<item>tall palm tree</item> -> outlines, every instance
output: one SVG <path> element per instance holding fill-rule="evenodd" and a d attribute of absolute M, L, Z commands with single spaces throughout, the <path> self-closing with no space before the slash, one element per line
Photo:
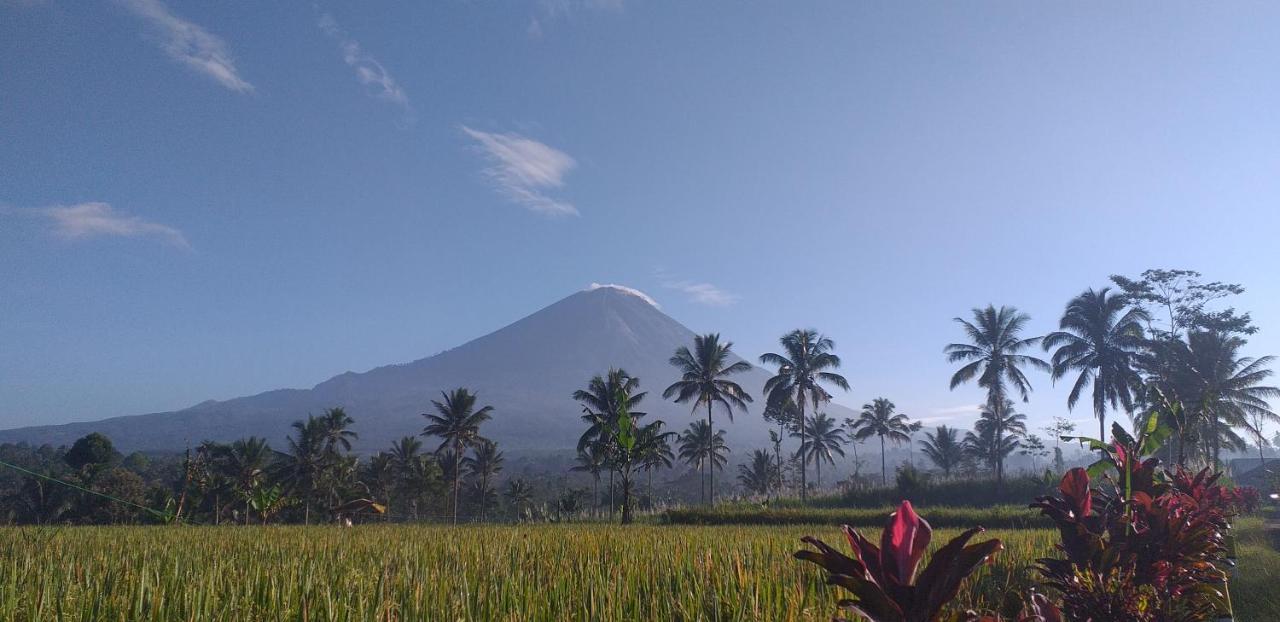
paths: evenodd
<path fill-rule="evenodd" d="M 1024 402 L 1028 401 L 1031 386 L 1022 369 L 1027 366 L 1051 373 L 1053 368 L 1042 359 L 1019 353 L 1040 343 L 1040 337 L 1024 338 L 1020 335 L 1031 317 L 1013 307 L 988 305 L 985 309 L 972 309 L 973 322 L 956 317 L 955 321 L 961 325 L 970 342 L 949 344 L 945 349 L 949 362 L 966 362 L 953 375 L 950 382 L 951 389 L 976 378 L 979 386 L 987 390 L 987 404 L 989 408 L 1000 408 L 1008 403 L 1009 384 Z M 1001 446 L 1000 429 L 995 428 L 995 446 Z M 997 482 L 1003 482 L 1003 471 L 997 470 Z"/>
<path fill-rule="evenodd" d="M 966 455 L 986 464 L 992 469 L 993 473 L 999 473 L 999 469 L 1004 460 L 1018 448 L 1019 444 L 1017 438 L 1012 436 L 998 437 L 994 426 L 984 425 L 980 420 L 974 431 L 965 433 L 964 447 Z"/>
<path fill-rule="evenodd" d="M 760 363 L 778 366 L 777 373 L 764 383 L 764 391 L 769 405 L 783 404 L 789 397 L 798 407 L 797 422 L 804 422 L 806 405 L 811 403 L 815 411 L 821 403 L 830 399 L 830 395 L 820 384 L 825 382 L 849 391 L 849 384 L 844 377 L 831 371 L 840 367 L 841 361 L 833 352 L 835 345 L 833 340 L 821 335 L 812 329 L 796 329 L 779 338 L 783 353 L 767 353 L 760 356 Z M 801 462 L 801 499 L 805 501 L 807 483 L 805 465 Z"/>
<path fill-rule="evenodd" d="M 1097 291 L 1089 288 L 1069 302 L 1059 323 L 1060 330 L 1044 336 L 1042 344 L 1046 351 L 1053 350 L 1051 377 L 1055 382 L 1071 372 L 1079 372 L 1068 397 L 1068 409 L 1073 408 L 1087 387 L 1091 384 L 1094 415 L 1099 421 L 1101 439 L 1106 437 L 1106 412 L 1108 403 L 1113 411 L 1122 406 L 1126 412 L 1133 412 L 1134 398 L 1143 383 L 1135 367 L 1144 342 L 1143 322 L 1151 318 L 1145 310 L 1131 306 L 1124 295 L 1109 295 L 1109 287 Z"/>
<path fill-rule="evenodd" d="M 777 473 L 773 458 L 767 450 L 755 449 L 752 453 L 748 463 L 738 465 L 739 474 L 738 480 L 749 494 L 758 495 L 767 497 L 773 488 Z"/>
<path fill-rule="evenodd" d="M 458 509 L 458 500 L 461 471 L 461 460 L 466 449 L 476 445 L 483 439 L 479 431 L 481 425 L 492 417 L 493 408 L 489 405 L 476 409 L 477 395 L 465 388 L 457 388 L 450 392 L 442 392 L 444 402 L 432 400 L 436 413 L 426 413 L 422 415 L 428 422 L 421 435 L 439 437 L 442 441 L 437 452 L 447 448 L 452 450 L 453 500 L 453 522 L 457 523 Z"/>
<path fill-rule="evenodd" d="M 710 470 L 722 469 L 727 461 L 728 448 L 725 442 L 725 430 L 718 430 L 713 433 L 711 426 L 704 421 L 696 420 L 678 437 L 677 443 L 679 459 L 699 469 L 705 467 Z M 705 500 L 705 488 L 702 492 Z"/>
<path fill-rule="evenodd" d="M 495 442 L 491 440 L 485 439 L 477 443 L 471 456 L 463 458 L 463 465 L 471 476 L 479 477 L 479 490 L 489 490 L 490 479 L 502 470 L 505 458 L 503 452 L 499 451 Z M 486 520 L 485 506 L 481 504 L 481 521 Z"/>
<path fill-rule="evenodd" d="M 410 480 L 410 476 L 414 467 L 423 443 L 415 436 L 406 436 L 393 442 L 389 454 L 391 464 L 395 477 L 392 489 L 398 496 L 402 488 L 407 488 Z M 391 503 L 389 498 L 388 503 L 388 516 L 392 513 Z M 416 500 L 410 504 L 416 506 Z"/>
<path fill-rule="evenodd" d="M 608 458 L 603 443 L 592 443 L 579 450 L 576 457 L 577 464 L 571 467 L 571 471 L 588 473 L 592 478 L 593 487 L 592 492 L 593 501 L 592 510 L 593 515 L 597 512 L 600 502 L 598 489 L 601 473 L 607 468 Z"/>
<path fill-rule="evenodd" d="M 804 436 L 799 452 L 802 462 L 813 462 L 816 468 L 816 487 L 821 491 L 821 465 L 824 461 L 834 466 L 834 456 L 844 457 L 843 445 L 847 440 L 840 423 L 825 413 L 819 413 L 807 419 L 802 433 L 795 436 Z"/>
<path fill-rule="evenodd" d="M 945 477 L 950 478 L 952 471 L 958 467 L 964 458 L 963 445 L 959 437 L 958 429 L 939 424 L 934 433 L 925 432 L 925 440 L 921 442 L 923 453 L 933 464 L 943 471 Z"/>
<path fill-rule="evenodd" d="M 881 449 L 882 475 L 882 485 L 887 485 L 887 466 L 885 458 L 885 440 L 895 443 L 910 442 L 910 423 L 907 416 L 896 412 L 896 404 L 883 397 L 864 405 L 859 417 L 854 421 L 854 440 L 864 440 L 873 436 L 879 437 Z"/>
<path fill-rule="evenodd" d="M 681 371 L 681 378 L 665 389 L 662 395 L 664 399 L 673 399 L 678 403 L 692 402 L 694 413 L 705 406 L 708 426 L 713 426 L 712 415 L 714 406 L 719 405 L 732 422 L 734 407 L 745 411 L 752 400 L 750 395 L 727 377 L 751 370 L 751 364 L 741 360 L 732 362 L 732 342 L 721 343 L 719 334 L 712 333 L 695 337 L 693 351 L 682 345 L 670 359 L 670 363 Z M 714 506 L 714 473 L 710 473 L 708 487 L 710 491 L 709 502 Z"/>

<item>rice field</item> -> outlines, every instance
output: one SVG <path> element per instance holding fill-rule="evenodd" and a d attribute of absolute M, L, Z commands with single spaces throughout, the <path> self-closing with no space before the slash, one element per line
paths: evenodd
<path fill-rule="evenodd" d="M 350 529 L 331 527 L 126 527 L 0 528 L 0 619 L 21 621 L 262 620 L 344 621 L 353 620 L 830 620 L 836 593 L 822 584 L 817 570 L 790 558 L 801 535 L 812 533 L 836 542 L 838 533 L 830 526 L 613 526 L 585 525 L 485 526 L 366 525 Z M 959 604 L 964 607 L 995 607 L 1004 593 L 1023 588 L 1030 560 L 1048 550 L 1056 536 L 1049 530 L 989 531 L 1006 542 L 1006 550 L 971 583 Z M 1249 539 L 1242 548 L 1246 570 L 1254 558 L 1269 564 L 1269 573 L 1233 589 L 1240 611 L 1277 612 L 1273 591 L 1280 568 L 1280 555 Z M 938 530 L 935 546 L 958 531 Z M 1278 619 L 1246 615 L 1239 620 Z"/>

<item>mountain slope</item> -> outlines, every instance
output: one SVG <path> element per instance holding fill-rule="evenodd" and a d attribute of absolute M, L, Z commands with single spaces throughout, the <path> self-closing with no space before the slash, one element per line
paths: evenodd
<path fill-rule="evenodd" d="M 641 379 L 641 388 L 650 393 L 643 403 L 648 419 L 663 418 L 673 430 L 683 429 L 691 418 L 689 407 L 662 400 L 660 392 L 679 376 L 667 361 L 678 346 L 692 344 L 694 333 L 659 310 L 648 299 L 626 289 L 606 286 L 579 292 L 503 328 L 438 355 L 405 364 L 384 366 L 362 373 L 343 373 L 308 389 L 284 389 L 219 402 L 211 400 L 183 410 L 52 426 L 42 426 L 0 431 L 0 442 L 67 444 L 94 430 L 109 435 L 122 450 L 178 450 L 205 440 L 227 441 L 250 435 L 268 438 L 274 447 L 283 448 L 291 421 L 340 405 L 355 419 L 356 450 L 367 453 L 385 448 L 397 437 L 418 434 L 425 423 L 421 416 L 442 391 L 463 385 L 479 393 L 480 403 L 494 406 L 495 414 L 482 431 L 511 451 L 571 449 L 582 429 L 579 406 L 570 398 L 573 391 L 584 386 L 590 377 L 616 365 Z M 759 368 L 736 378 L 758 401 L 748 413 L 736 415 L 733 423 L 717 412 L 717 424 L 728 428 L 732 446 L 764 446 L 768 429 L 760 415 L 760 392 L 768 374 Z M 834 417 L 850 416 L 849 410 L 833 405 L 828 409 Z"/>

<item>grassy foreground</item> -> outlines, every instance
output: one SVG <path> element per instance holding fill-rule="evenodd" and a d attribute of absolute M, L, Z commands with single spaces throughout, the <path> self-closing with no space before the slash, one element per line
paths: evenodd
<path fill-rule="evenodd" d="M 790 558 L 800 536 L 809 532 L 835 543 L 839 535 L 831 526 L 734 527 L 565 525 L 440 527 L 375 525 L 349 529 L 326 527 L 158 527 L 0 528 L 0 620 L 576 620 L 830 620 L 836 595 L 821 583 L 815 568 Z M 964 590 L 962 607 L 994 607 L 1004 593 L 1023 587 L 1029 560 L 1048 551 L 1056 536 L 1048 530 L 992 531 L 988 535 L 1005 539 L 1007 549 Z M 1280 575 L 1280 554 L 1265 547 L 1257 520 L 1241 521 L 1243 578 L 1233 585 L 1239 620 L 1280 619 L 1274 587 Z M 935 546 L 955 534 L 956 530 L 938 530 Z"/>

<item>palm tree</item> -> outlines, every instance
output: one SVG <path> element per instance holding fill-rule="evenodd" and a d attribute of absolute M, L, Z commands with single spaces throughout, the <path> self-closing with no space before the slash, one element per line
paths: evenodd
<path fill-rule="evenodd" d="M 1019 439 L 1026 435 L 1025 415 L 1016 412 L 1013 401 L 1007 399 L 998 407 L 988 405 L 983 408 L 975 425 L 976 435 L 971 434 L 979 446 L 989 452 L 983 458 L 993 469 L 998 481 L 1003 479 L 1005 458 L 1020 445 Z"/>
<path fill-rule="evenodd" d="M 767 496 L 774 486 L 777 472 L 773 460 L 768 451 L 757 449 L 752 452 L 750 462 L 738 465 L 739 474 L 737 478 L 749 494 Z"/>
<path fill-rule="evenodd" d="M 234 484 L 238 493 L 245 502 L 245 514 L 243 518 L 244 523 L 248 525 L 251 496 L 262 480 L 272 460 L 273 454 L 265 439 L 254 437 L 234 441 L 225 455 L 224 467 L 229 478 Z"/>
<path fill-rule="evenodd" d="M 469 474 L 480 478 L 480 490 L 490 490 L 489 483 L 491 478 L 502 470 L 505 455 L 497 449 L 497 443 L 484 438 L 475 447 L 472 455 L 464 458 L 463 463 Z M 481 521 L 486 520 L 485 506 L 481 505 Z"/>
<path fill-rule="evenodd" d="M 885 458 L 885 439 L 895 443 L 910 442 L 910 423 L 906 415 L 895 412 L 896 406 L 886 398 L 877 398 L 872 402 L 864 405 L 859 417 L 854 422 L 854 440 L 864 440 L 873 436 L 879 437 L 881 449 L 882 473 L 882 485 L 887 486 L 887 466 Z"/>
<path fill-rule="evenodd" d="M 1019 447 L 1016 437 L 1008 436 L 1000 437 L 996 434 L 994 426 L 984 425 L 979 421 L 975 431 L 966 433 L 964 443 L 965 453 L 972 458 L 985 463 L 997 474 L 1004 459 Z"/>
<path fill-rule="evenodd" d="M 1024 402 L 1028 401 L 1031 386 L 1022 369 L 1025 365 L 1048 372 L 1052 371 L 1051 365 L 1038 358 L 1018 353 L 1037 344 L 1041 338 L 1022 338 L 1021 333 L 1031 316 L 1018 312 L 1015 307 L 1001 306 L 998 310 L 990 304 L 985 309 L 973 308 L 973 322 L 955 318 L 970 339 L 970 343 L 954 343 L 946 346 L 945 351 L 949 362 L 966 362 L 953 375 L 950 382 L 951 389 L 975 378 L 979 386 L 987 390 L 987 405 L 991 408 L 1000 408 L 1008 403 L 1006 382 L 1012 385 Z M 995 446 L 1002 445 L 1001 430 L 996 428 Z M 997 470 L 997 482 L 1003 482 L 1003 470 Z"/>
<path fill-rule="evenodd" d="M 390 521 L 392 514 L 392 497 L 399 478 L 399 472 L 393 455 L 387 452 L 379 452 L 370 457 L 366 469 L 367 476 L 361 480 L 372 490 L 376 490 L 374 498 L 383 498 L 386 504 L 385 520 Z"/>
<path fill-rule="evenodd" d="M 1255 358 L 1241 356 L 1239 351 L 1246 342 L 1242 338 L 1215 332 L 1194 331 L 1189 333 L 1186 343 L 1175 350 L 1176 359 L 1173 391 L 1181 400 L 1191 416 L 1201 424 L 1205 431 L 1202 436 L 1207 443 L 1205 454 L 1217 465 L 1223 438 L 1227 439 L 1229 446 L 1239 447 L 1243 442 L 1230 428 L 1235 427 L 1250 428 L 1253 419 L 1279 422 L 1280 418 L 1269 406 L 1268 400 L 1280 397 L 1280 389 L 1263 384 L 1273 373 L 1268 367 L 1275 359 L 1270 356 Z"/>
<path fill-rule="evenodd" d="M 411 436 L 406 436 L 392 443 L 389 455 L 395 478 L 392 489 L 398 495 L 402 487 L 406 487 L 410 479 L 410 475 L 419 455 L 422 445 L 421 441 L 417 437 Z M 388 498 L 388 514 L 391 515 L 391 500 Z M 416 506 L 416 500 L 411 502 L 411 505 Z"/>
<path fill-rule="evenodd" d="M 732 342 L 721 343 L 719 334 L 712 333 L 701 336 L 695 336 L 693 352 L 683 345 L 677 349 L 669 362 L 681 371 L 681 379 L 667 387 L 662 394 L 664 399 L 673 399 L 678 403 L 692 402 L 694 412 L 705 406 L 708 426 L 713 426 L 712 415 L 714 405 L 720 405 L 732 422 L 734 407 L 745 410 L 753 398 L 736 383 L 728 379 L 730 375 L 750 371 L 752 365 L 742 360 L 730 363 Z M 714 505 L 714 473 L 709 473 L 710 505 Z"/>
<path fill-rule="evenodd" d="M 677 433 L 661 431 L 666 422 L 658 420 L 641 427 L 639 431 L 640 460 L 639 465 L 646 472 L 649 506 L 653 506 L 653 494 L 652 471 L 660 468 L 672 468 L 675 456 L 669 440 Z"/>
<path fill-rule="evenodd" d="M 1134 398 L 1143 383 L 1134 367 L 1143 346 L 1143 321 L 1151 319 L 1146 311 L 1137 307 L 1129 307 L 1129 300 L 1122 295 L 1109 295 L 1109 288 L 1104 287 L 1099 292 L 1089 288 L 1069 302 L 1060 321 L 1060 330 L 1046 335 L 1041 343 L 1046 351 L 1056 348 L 1052 356 L 1052 378 L 1055 382 L 1071 372 L 1079 372 L 1068 398 L 1068 408 L 1072 409 L 1088 386 L 1092 384 L 1094 416 L 1099 419 L 1100 439 L 1106 438 L 1106 412 L 1108 404 L 1114 410 L 1122 406 L 1126 412 L 1133 412 Z"/>
<path fill-rule="evenodd" d="M 705 421 L 695 420 L 678 438 L 678 455 L 681 460 L 697 468 L 722 469 L 727 461 L 728 448 L 724 441 L 725 431 L 721 430 L 712 433 L 712 428 Z M 702 492 L 705 500 L 705 488 Z"/>
<path fill-rule="evenodd" d="M 839 357 L 832 353 L 835 345 L 832 340 L 819 334 L 814 329 L 797 329 L 781 337 L 780 343 L 785 354 L 767 353 L 760 357 L 760 363 L 777 365 L 778 372 L 765 383 L 764 390 L 769 405 L 780 405 L 790 398 L 798 407 L 797 422 L 804 422 L 806 404 L 811 403 L 815 410 L 821 403 L 830 399 L 830 395 L 819 383 L 826 382 L 849 391 L 849 384 L 844 377 L 831 371 L 838 368 L 841 363 Z M 801 466 L 801 500 L 806 500 L 806 470 L 802 461 Z"/>
<path fill-rule="evenodd" d="M 444 401 L 431 401 L 437 412 L 423 414 L 429 423 L 423 430 L 423 436 L 434 436 L 443 439 L 437 452 L 448 448 L 452 450 L 453 500 L 453 523 L 457 523 L 459 490 L 461 470 L 461 460 L 466 448 L 474 446 L 484 438 L 479 435 L 479 427 L 492 416 L 493 408 L 487 405 L 476 410 L 477 395 L 464 388 L 458 388 L 442 394 Z"/>
<path fill-rule="evenodd" d="M 350 451 L 352 446 L 351 440 L 358 438 L 358 434 L 349 428 L 354 422 L 352 418 L 348 416 L 342 407 L 334 407 L 326 410 L 320 418 L 323 435 L 323 440 L 326 451 L 332 454 Z"/>
<path fill-rule="evenodd" d="M 805 428 L 799 436 L 803 438 L 799 452 L 802 462 L 811 462 L 815 464 L 817 476 L 816 480 L 817 488 L 821 491 L 821 467 L 822 461 L 834 465 L 834 455 L 844 457 L 843 445 L 847 440 L 839 422 L 824 413 L 819 413 L 814 416 L 807 418 Z"/>
<path fill-rule="evenodd" d="M 617 451 L 616 434 L 621 413 L 626 412 L 633 420 L 646 414 L 633 410 L 646 396 L 645 392 L 635 393 L 639 386 L 639 379 L 618 368 L 611 368 L 604 376 L 596 375 L 590 380 L 586 389 L 574 391 L 573 398 L 583 404 L 583 421 L 588 424 L 588 428 L 579 439 L 578 447 L 579 451 L 591 443 L 602 444 L 609 470 L 610 517 L 614 510 L 613 496 L 614 488 L 613 481 L 615 460 Z"/>
<path fill-rule="evenodd" d="M 533 502 L 533 492 L 531 486 L 522 478 L 517 478 L 509 481 L 506 489 L 503 494 L 511 508 L 514 515 L 518 518 L 523 514 L 525 510 L 531 506 Z"/>
<path fill-rule="evenodd" d="M 592 443 L 579 450 L 576 457 L 577 464 L 569 469 L 572 471 L 589 473 L 592 478 L 593 485 L 592 490 L 593 502 L 592 511 L 595 515 L 600 503 L 600 498 L 598 492 L 598 487 L 601 473 L 607 468 L 608 458 L 602 443 Z"/>
<path fill-rule="evenodd" d="M 960 440 L 958 430 L 944 425 L 939 425 L 934 433 L 925 432 L 925 439 L 922 443 L 922 451 L 931 462 L 943 471 L 945 477 L 950 478 L 952 471 L 960 465 L 964 458 L 963 446 Z"/>
<path fill-rule="evenodd" d="M 304 513 L 304 524 L 309 524 L 309 517 L 320 483 L 329 464 L 329 454 L 325 451 L 323 422 L 319 418 L 309 415 L 307 419 L 294 421 L 291 426 L 295 431 L 295 436 L 288 437 L 289 453 L 282 466 L 283 477 L 294 487 L 305 490 Z"/>

